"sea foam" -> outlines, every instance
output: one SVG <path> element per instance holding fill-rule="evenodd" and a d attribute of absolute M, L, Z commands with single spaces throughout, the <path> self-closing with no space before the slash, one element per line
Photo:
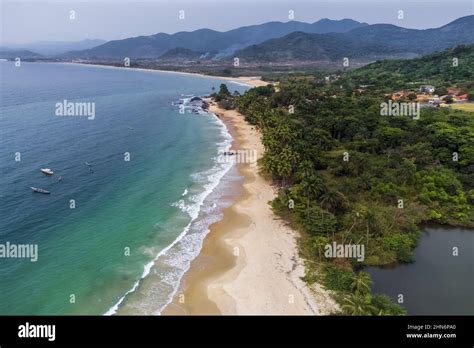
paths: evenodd
<path fill-rule="evenodd" d="M 141 281 L 149 275 L 153 267 L 160 258 L 165 258 L 164 263 L 171 267 L 172 271 L 165 272 L 160 278 L 161 282 L 169 284 L 172 289 L 165 297 L 158 310 L 151 314 L 159 315 L 162 310 L 171 302 L 179 287 L 181 278 L 189 268 L 192 260 L 199 255 L 205 237 L 209 231 L 209 225 L 219 220 L 222 214 L 216 202 L 220 195 L 216 195 L 214 202 L 202 206 L 206 200 L 216 189 L 232 167 L 234 163 L 218 163 L 218 154 L 230 150 L 233 139 L 224 123 L 214 113 L 204 113 L 196 117 L 201 117 L 206 114 L 212 117 L 220 132 L 222 141 L 216 143 L 217 147 L 217 154 L 213 159 L 214 163 L 213 167 L 207 170 L 195 173 L 191 175 L 193 182 L 201 186 L 205 190 L 194 194 L 190 194 L 191 188 L 186 188 L 180 199 L 171 205 L 190 216 L 190 221 L 174 241 L 158 253 L 153 260 L 147 263 L 139 280 L 134 283 L 133 287 L 124 294 L 104 315 L 114 315 L 130 294 L 136 291 Z M 183 98 L 183 102 L 187 103 L 191 98 Z M 177 247 L 175 251 L 172 247 Z"/>

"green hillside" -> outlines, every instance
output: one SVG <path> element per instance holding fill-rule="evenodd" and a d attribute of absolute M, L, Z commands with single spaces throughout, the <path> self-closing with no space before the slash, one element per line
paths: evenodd
<path fill-rule="evenodd" d="M 474 80 L 474 45 L 462 45 L 457 47 L 425 56 L 421 58 L 408 60 L 386 60 L 373 63 L 349 73 L 350 79 L 366 84 L 373 84 L 389 86 L 398 86 L 405 83 L 415 81 L 429 81 L 435 84 L 442 84 L 455 82 L 459 84 Z"/>

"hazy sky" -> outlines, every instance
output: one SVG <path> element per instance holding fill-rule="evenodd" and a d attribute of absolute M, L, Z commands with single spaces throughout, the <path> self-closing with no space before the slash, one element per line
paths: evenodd
<path fill-rule="evenodd" d="M 108 40 L 154 34 L 160 32 L 172 33 L 180 31 L 189 31 L 201 28 L 208 28 L 223 31 L 246 25 L 258 24 L 270 21 L 288 21 L 288 11 L 292 9 L 295 13 L 295 20 L 313 22 L 323 18 L 337 19 L 348 18 L 371 24 L 378 23 L 389 23 L 410 28 L 428 28 L 441 26 L 459 17 L 473 14 L 474 0 L 340 0 L 199 0 L 147 0 L 143 1 L 117 0 L 82 1 L 66 0 L 0 0 L 1 22 L 0 43 L 25 43 L 44 40 L 49 41 L 72 41 L 97 38 Z M 404 19 L 398 19 L 398 10 L 404 10 Z M 185 19 L 179 19 L 179 10 L 184 10 Z M 70 10 L 75 10 L 75 19 L 70 19 Z"/>

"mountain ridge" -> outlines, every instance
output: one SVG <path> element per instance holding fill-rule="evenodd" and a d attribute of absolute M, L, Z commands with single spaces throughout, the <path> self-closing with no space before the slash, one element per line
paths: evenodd
<path fill-rule="evenodd" d="M 274 38 L 283 36 L 298 30 L 313 32 L 345 32 L 368 24 L 355 21 L 350 19 L 336 20 L 323 19 L 312 23 L 294 21 L 284 22 L 269 22 L 261 24 L 241 27 L 223 32 L 205 28 L 192 31 L 183 31 L 172 34 L 160 33 L 147 36 L 140 36 L 118 40 L 113 40 L 91 49 L 79 51 L 71 51 L 59 56 L 61 58 L 121 58 L 125 57 L 136 58 L 157 58 L 173 48 L 184 48 L 199 52 L 218 52 L 216 58 L 225 57 L 242 48 Z"/>
<path fill-rule="evenodd" d="M 459 45 L 474 43 L 474 15 L 459 18 L 441 27 L 421 30 L 404 28 L 389 24 L 377 24 L 360 27 L 344 33 L 335 33 L 319 34 L 296 32 L 280 38 L 272 39 L 256 45 L 252 45 L 237 52 L 236 56 L 247 61 L 256 61 L 275 62 L 288 60 L 313 61 L 328 59 L 356 58 L 362 60 L 370 60 L 388 58 L 413 58 Z"/>

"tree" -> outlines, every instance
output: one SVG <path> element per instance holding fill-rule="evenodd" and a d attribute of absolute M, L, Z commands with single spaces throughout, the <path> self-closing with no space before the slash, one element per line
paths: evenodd
<path fill-rule="evenodd" d="M 340 192 L 339 191 L 330 189 L 323 193 L 320 198 L 321 200 L 321 208 L 324 208 L 334 213 L 338 210 L 340 209 L 344 209 L 347 205 L 347 198 Z"/>
<path fill-rule="evenodd" d="M 376 314 L 380 316 L 387 315 L 407 315 L 407 310 L 400 305 L 392 301 L 388 296 L 384 295 L 373 295 L 371 301 L 373 306 L 377 308 Z"/>
<path fill-rule="evenodd" d="M 310 256 L 313 257 L 317 254 L 318 259 L 321 260 L 323 255 L 324 255 L 325 246 L 329 243 L 329 239 L 325 236 L 319 235 L 311 237 L 308 241 L 307 246 L 309 248 Z"/>
<path fill-rule="evenodd" d="M 364 295 L 353 294 L 345 297 L 342 304 L 341 309 L 350 315 L 358 316 L 362 316 L 373 315 L 378 310 L 371 304 L 371 297 L 367 295 Z"/>
<path fill-rule="evenodd" d="M 447 96 L 443 99 L 446 104 L 452 104 L 454 100 L 452 96 L 450 95 Z"/>
<path fill-rule="evenodd" d="M 220 86 L 219 93 L 218 93 L 220 97 L 225 99 L 226 98 L 231 96 L 231 94 L 226 85 L 227 84 L 221 84 Z"/>
<path fill-rule="evenodd" d="M 305 195 L 307 198 L 307 211 L 309 215 L 309 208 L 310 198 L 312 197 L 316 197 L 323 193 L 324 192 L 326 188 L 323 181 L 320 177 L 314 175 L 302 181 L 302 190 Z"/>
<path fill-rule="evenodd" d="M 400 163 L 400 167 L 398 171 L 399 173 L 398 177 L 399 181 L 400 182 L 405 185 L 407 182 L 411 182 L 413 179 L 416 172 L 416 166 L 413 162 L 415 161 L 413 160 L 409 160 L 404 158 Z"/>
<path fill-rule="evenodd" d="M 304 160 L 299 164 L 297 176 L 300 180 L 304 180 L 314 175 L 315 175 L 315 173 L 314 166 L 312 162 L 308 160 Z"/>
<path fill-rule="evenodd" d="M 290 177 L 299 160 L 299 153 L 291 147 L 287 145 L 283 147 L 279 153 L 275 156 L 277 161 L 276 173 L 278 177 L 282 178 L 282 185 L 286 187 L 286 179 Z"/>
<path fill-rule="evenodd" d="M 326 234 L 327 238 L 329 238 L 329 234 L 333 234 L 337 231 L 339 227 L 337 218 L 331 213 L 326 211 L 322 211 L 318 205 L 311 207 L 305 211 L 301 209 L 297 210 L 299 221 L 308 233 L 310 235 L 317 235 Z"/>
<path fill-rule="evenodd" d="M 354 274 L 351 285 L 351 288 L 356 295 L 359 295 L 364 296 L 370 293 L 370 289 L 372 282 L 370 275 L 365 272 L 361 271 L 359 272 Z"/>
<path fill-rule="evenodd" d="M 441 86 L 437 88 L 436 87 L 435 94 L 442 96 L 440 95 L 446 95 L 448 92 L 446 88 Z"/>
<path fill-rule="evenodd" d="M 377 228 L 377 215 L 375 209 L 372 207 L 368 207 L 364 213 L 363 214 L 363 218 L 365 219 L 366 229 L 366 238 L 367 248 L 369 243 L 369 238 L 371 231 Z"/>

